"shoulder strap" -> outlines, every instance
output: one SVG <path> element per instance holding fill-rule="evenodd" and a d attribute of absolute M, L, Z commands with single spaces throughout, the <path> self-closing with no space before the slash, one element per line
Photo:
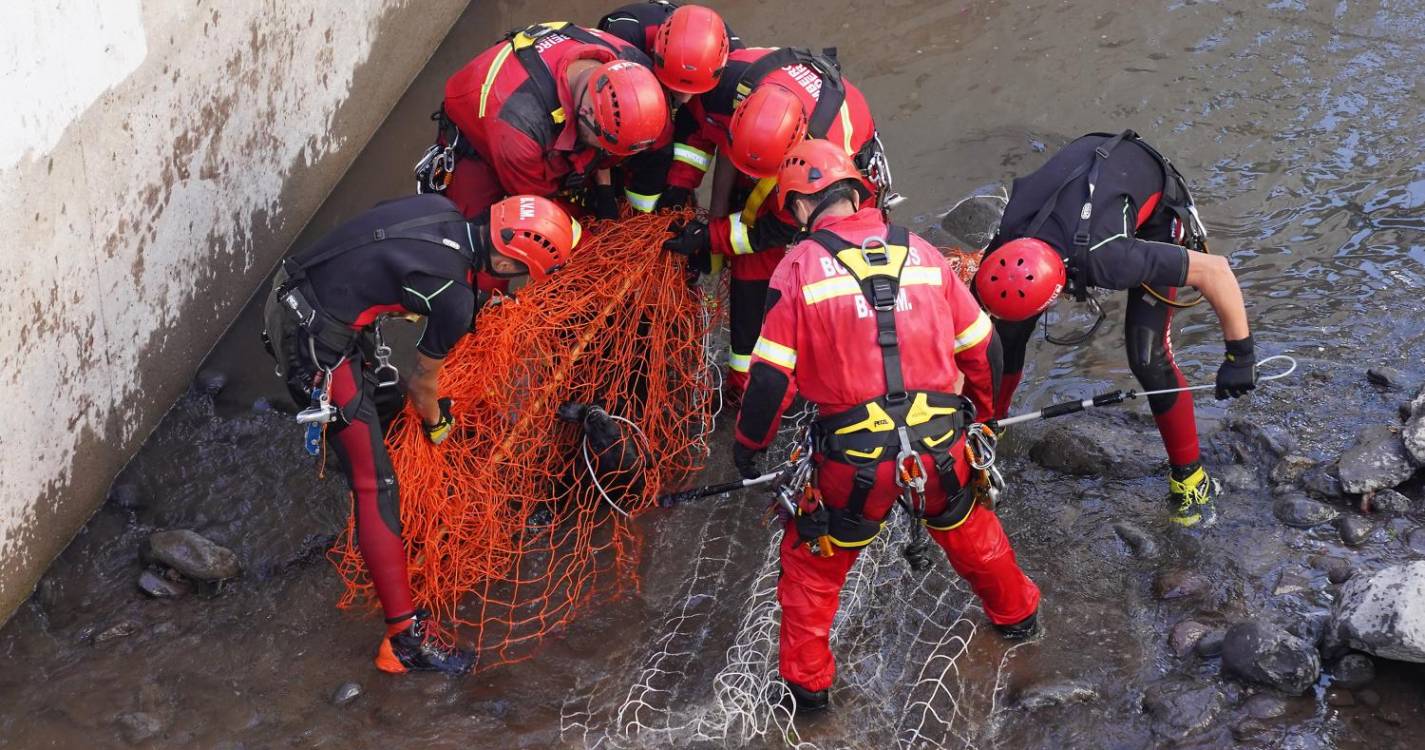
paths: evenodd
<path fill-rule="evenodd" d="M 1092 160 L 1077 167 L 1053 192 L 1031 222 L 1026 231 L 1026 236 L 1035 236 L 1055 210 L 1060 196 L 1065 188 L 1087 172 L 1087 193 L 1077 219 L 1067 260 L 1068 281 L 1066 290 L 1078 301 L 1084 301 L 1088 294 L 1086 274 L 1087 256 L 1091 238 L 1088 231 L 1091 221 L 1094 195 L 1102 165 L 1124 139 L 1137 139 L 1136 133 L 1130 129 L 1111 137 L 1108 141 L 1096 148 Z M 1109 137 L 1105 134 L 1094 133 L 1089 135 Z"/>
<path fill-rule="evenodd" d="M 617 54 L 620 50 L 614 44 L 570 22 L 560 21 L 535 24 L 512 33 L 507 37 L 513 53 L 525 71 L 540 101 L 549 107 L 548 115 L 556 126 L 563 124 L 568 117 L 558 96 L 558 88 L 552 72 L 537 50 L 538 39 L 554 32 L 581 43 L 601 46 Z"/>
<path fill-rule="evenodd" d="M 734 100 L 734 106 L 740 104 L 765 77 L 777 69 L 800 63 L 808 66 L 817 71 L 825 85 L 829 84 L 845 93 L 839 66 L 834 60 L 823 55 L 816 55 L 805 49 L 788 47 L 781 47 L 774 50 L 747 66 L 738 80 Z"/>
<path fill-rule="evenodd" d="M 309 258 L 289 257 L 282 262 L 288 274 L 288 282 L 283 286 L 292 286 L 304 279 L 306 271 L 356 249 L 378 242 L 390 239 L 412 239 L 429 242 L 451 249 L 473 263 L 473 250 L 467 250 L 461 246 L 453 247 L 445 242 L 446 238 L 435 234 L 410 231 L 423 227 L 465 220 L 458 211 L 448 211 L 430 215 L 418 217 L 358 235 L 345 242 L 322 251 Z"/>
<path fill-rule="evenodd" d="M 873 238 L 858 246 L 823 228 L 812 233 L 809 238 L 819 244 L 860 284 L 863 294 L 875 315 L 878 344 L 881 348 L 886 387 L 885 401 L 889 404 L 904 403 L 908 398 L 902 371 L 898 337 L 895 320 L 895 311 L 899 295 L 900 280 L 909 252 L 909 231 L 903 227 L 890 225 L 885 240 L 878 246 L 873 245 L 877 240 Z M 852 253 L 854 258 L 843 258 L 844 253 Z"/>

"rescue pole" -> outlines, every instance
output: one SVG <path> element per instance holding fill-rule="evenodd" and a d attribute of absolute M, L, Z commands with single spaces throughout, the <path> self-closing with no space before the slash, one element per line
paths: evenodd
<path fill-rule="evenodd" d="M 781 471 L 773 471 L 752 479 L 744 479 L 705 486 L 666 494 L 659 496 L 657 503 L 660 507 L 672 507 L 676 505 L 701 498 L 767 484 L 776 480 L 781 475 Z"/>
<path fill-rule="evenodd" d="M 998 420 L 991 420 L 985 423 L 996 430 L 1017 424 L 1051 418 L 1079 412 L 1092 408 L 1107 406 L 1142 397 L 1157 395 L 1213 389 L 1215 384 L 1200 385 L 1148 391 L 1140 393 L 1134 390 L 1117 390 L 1097 395 L 1090 398 L 1056 403 L 1039 410 Z M 1257 382 L 1271 382 L 1291 375 L 1297 367 L 1297 361 L 1287 354 L 1278 354 L 1263 359 L 1258 363 L 1259 367 L 1275 360 L 1281 360 L 1288 363 L 1287 370 L 1273 375 L 1259 377 Z"/>

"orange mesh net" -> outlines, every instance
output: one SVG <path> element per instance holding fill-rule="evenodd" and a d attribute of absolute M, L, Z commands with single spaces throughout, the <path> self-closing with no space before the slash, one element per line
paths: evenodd
<path fill-rule="evenodd" d="M 707 365 L 706 336 L 715 323 L 702 303 L 703 291 L 686 285 L 683 260 L 660 251 L 670 221 L 686 216 L 662 213 L 593 224 L 569 264 L 557 275 L 481 312 L 476 331 L 449 354 L 441 373 L 440 392 L 454 399 L 455 432 L 440 446 L 429 445 L 415 419 L 398 419 L 387 440 L 400 488 L 401 514 L 414 599 L 437 616 L 442 637 L 474 644 L 479 669 L 527 658 L 542 637 L 566 624 L 592 596 L 611 597 L 637 586 L 635 564 L 639 543 L 630 521 L 652 506 L 662 488 L 697 471 L 708 454 L 703 440 L 710 427 L 714 372 Z M 333 554 L 347 587 L 341 607 L 374 600 L 350 525 Z M 599 404 L 613 416 L 581 424 L 559 418 L 564 403 Z"/>

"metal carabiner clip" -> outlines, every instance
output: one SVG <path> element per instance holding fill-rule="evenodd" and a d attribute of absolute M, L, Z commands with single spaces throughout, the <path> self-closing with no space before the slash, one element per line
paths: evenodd
<path fill-rule="evenodd" d="M 376 388 L 386 388 L 393 387 L 399 383 L 399 369 L 389 361 L 393 350 L 385 343 L 381 328 L 387 316 L 382 315 L 376 322 L 373 328 L 375 343 L 373 355 L 377 365 L 372 372 L 378 380 Z M 382 375 L 386 372 L 390 373 L 389 380 Z"/>

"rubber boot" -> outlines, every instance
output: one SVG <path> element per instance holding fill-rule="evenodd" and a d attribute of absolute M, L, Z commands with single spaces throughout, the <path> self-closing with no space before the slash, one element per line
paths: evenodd
<path fill-rule="evenodd" d="M 1171 522 L 1182 527 L 1205 526 L 1215 522 L 1216 514 L 1213 504 L 1215 484 L 1199 462 L 1186 466 L 1172 468 L 1169 479 L 1170 497 L 1173 507 Z"/>
<path fill-rule="evenodd" d="M 427 633 L 426 622 L 431 615 L 425 610 L 418 610 L 409 620 L 393 625 L 395 632 L 388 631 L 379 648 L 375 660 L 377 668 L 388 673 L 401 674 L 414 671 L 435 672 L 451 675 L 463 675 L 470 671 L 474 662 L 474 656 L 472 652 L 442 646 Z"/>
<path fill-rule="evenodd" d="M 1004 640 L 1011 641 L 1025 641 L 1039 633 L 1037 610 L 1026 618 L 1016 623 L 1002 625 L 998 624 L 994 626 Z"/>
<path fill-rule="evenodd" d="M 829 709 L 829 690 L 810 691 L 784 678 L 783 681 L 789 691 L 789 695 L 784 696 L 784 704 L 797 715 L 803 715 L 821 712 Z"/>

